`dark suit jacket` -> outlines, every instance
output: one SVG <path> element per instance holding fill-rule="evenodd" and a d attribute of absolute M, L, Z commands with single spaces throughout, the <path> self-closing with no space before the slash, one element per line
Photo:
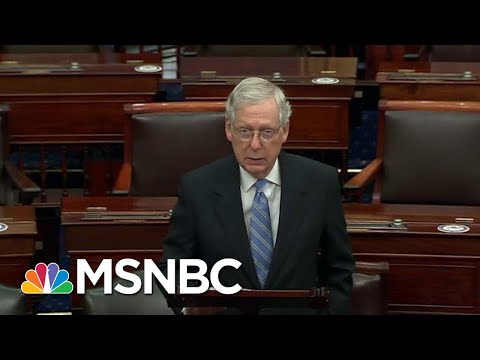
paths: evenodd
<path fill-rule="evenodd" d="M 328 313 L 341 314 L 348 312 L 352 287 L 352 275 L 354 264 L 350 240 L 347 234 L 337 170 L 319 162 L 282 151 L 279 156 L 281 180 L 281 198 L 279 227 L 269 275 L 264 289 L 311 289 L 318 286 L 327 286 L 331 293 Z M 235 258 L 243 264 L 239 269 L 224 267 L 220 273 L 220 280 L 224 286 L 232 286 L 238 283 L 244 288 L 260 289 L 252 256 L 241 202 L 239 165 L 233 155 L 186 174 L 181 180 L 179 188 L 179 200 L 172 214 L 170 231 L 163 244 L 164 256 L 158 266 L 166 273 L 166 259 L 198 258 L 204 260 L 210 268 L 218 261 L 225 258 Z M 320 262 L 318 254 L 320 250 L 322 254 Z"/>

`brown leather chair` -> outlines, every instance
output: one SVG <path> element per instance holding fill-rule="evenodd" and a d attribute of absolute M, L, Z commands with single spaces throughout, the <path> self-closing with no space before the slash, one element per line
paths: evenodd
<path fill-rule="evenodd" d="M 27 314 L 26 307 L 25 296 L 19 287 L 14 287 L 2 284 L 0 284 L 0 315 L 23 315 Z"/>
<path fill-rule="evenodd" d="M 0 177 L 0 205 L 31 204 L 34 198 L 40 193 L 40 189 L 24 172 L 19 170 L 8 158 L 9 150 L 9 141 L 7 131 L 8 114 L 11 108 L 6 104 L 0 104 Z"/>
<path fill-rule="evenodd" d="M 480 102 L 416 101 L 382 100 L 379 107 L 380 111 L 379 116 L 377 150 L 377 157 L 358 174 L 348 181 L 344 186 L 345 191 L 358 198 L 370 182 L 375 181 L 373 203 L 396 203 L 442 205 L 480 205 L 480 168 L 477 164 L 480 157 L 480 148 L 478 144 L 478 134 L 480 134 Z"/>
<path fill-rule="evenodd" d="M 232 148 L 225 135 L 225 106 L 223 102 L 189 101 L 183 102 L 139 104 L 126 105 L 125 109 L 130 115 L 130 120 L 127 124 L 125 146 L 124 161 L 118 178 L 112 193 L 118 195 L 147 196 L 176 196 L 180 178 L 184 173 L 232 153 Z"/>
<path fill-rule="evenodd" d="M 145 294 L 143 287 L 138 293 L 131 295 L 120 294 L 114 290 L 112 294 L 104 294 L 104 286 L 97 286 L 86 290 L 84 297 L 82 315 L 174 315 L 174 313 L 169 307 L 163 294 L 154 281 L 153 284 L 152 294 Z M 122 279 L 117 279 L 113 281 L 113 289 L 118 283 L 128 288 L 132 285 L 129 281 Z M 143 280 L 143 270 L 134 273 Z"/>
<path fill-rule="evenodd" d="M 355 271 L 353 275 L 352 306 L 351 306 L 350 315 L 383 315 L 387 314 L 387 290 L 389 266 L 388 262 L 357 262 Z"/>

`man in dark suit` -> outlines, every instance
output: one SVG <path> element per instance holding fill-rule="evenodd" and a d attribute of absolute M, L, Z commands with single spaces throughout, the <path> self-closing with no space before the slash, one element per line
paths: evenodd
<path fill-rule="evenodd" d="M 350 240 L 347 234 L 337 169 L 313 160 L 290 154 L 280 150 L 288 137 L 291 107 L 281 89 L 269 81 L 259 78 L 246 78 L 237 85 L 227 100 L 225 129 L 227 138 L 232 144 L 234 155 L 219 160 L 186 174 L 181 180 L 179 187 L 179 200 L 172 214 L 170 231 L 163 244 L 164 255 L 158 266 L 165 274 L 167 267 L 167 259 L 197 258 L 206 262 L 209 270 L 218 261 L 225 258 L 232 258 L 242 262 L 240 268 L 226 267 L 220 271 L 219 278 L 224 287 L 238 284 L 244 289 L 310 289 L 325 285 L 330 291 L 330 302 L 326 313 L 344 314 L 349 311 L 354 263 Z M 260 313 L 317 313 L 310 309 L 265 309 Z"/>

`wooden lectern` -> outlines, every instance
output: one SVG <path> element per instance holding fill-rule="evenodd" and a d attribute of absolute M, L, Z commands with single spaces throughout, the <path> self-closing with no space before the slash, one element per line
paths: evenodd
<path fill-rule="evenodd" d="M 210 289 L 201 294 L 176 294 L 168 297 L 167 302 L 170 307 L 184 308 L 184 314 L 189 315 L 213 315 L 221 313 L 228 307 L 237 308 L 240 314 L 251 315 L 258 315 L 262 309 L 269 308 L 300 308 L 321 309 L 327 307 L 329 300 L 329 290 L 323 287 L 306 290 L 262 290 L 242 289 L 238 293 L 230 295 L 224 295 L 214 289 Z"/>

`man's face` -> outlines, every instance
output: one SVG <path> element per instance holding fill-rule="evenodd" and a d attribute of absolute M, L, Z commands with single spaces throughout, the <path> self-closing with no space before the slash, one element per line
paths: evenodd
<path fill-rule="evenodd" d="M 273 167 L 281 149 L 283 143 L 287 140 L 289 131 L 289 124 L 283 127 L 280 127 L 278 106 L 275 100 L 272 98 L 255 105 L 245 105 L 237 109 L 236 114 L 235 126 L 227 119 L 225 128 L 227 138 L 231 143 L 237 160 L 242 167 L 253 176 L 258 179 L 265 178 L 269 173 Z M 253 135 L 250 134 L 254 131 Z"/>

